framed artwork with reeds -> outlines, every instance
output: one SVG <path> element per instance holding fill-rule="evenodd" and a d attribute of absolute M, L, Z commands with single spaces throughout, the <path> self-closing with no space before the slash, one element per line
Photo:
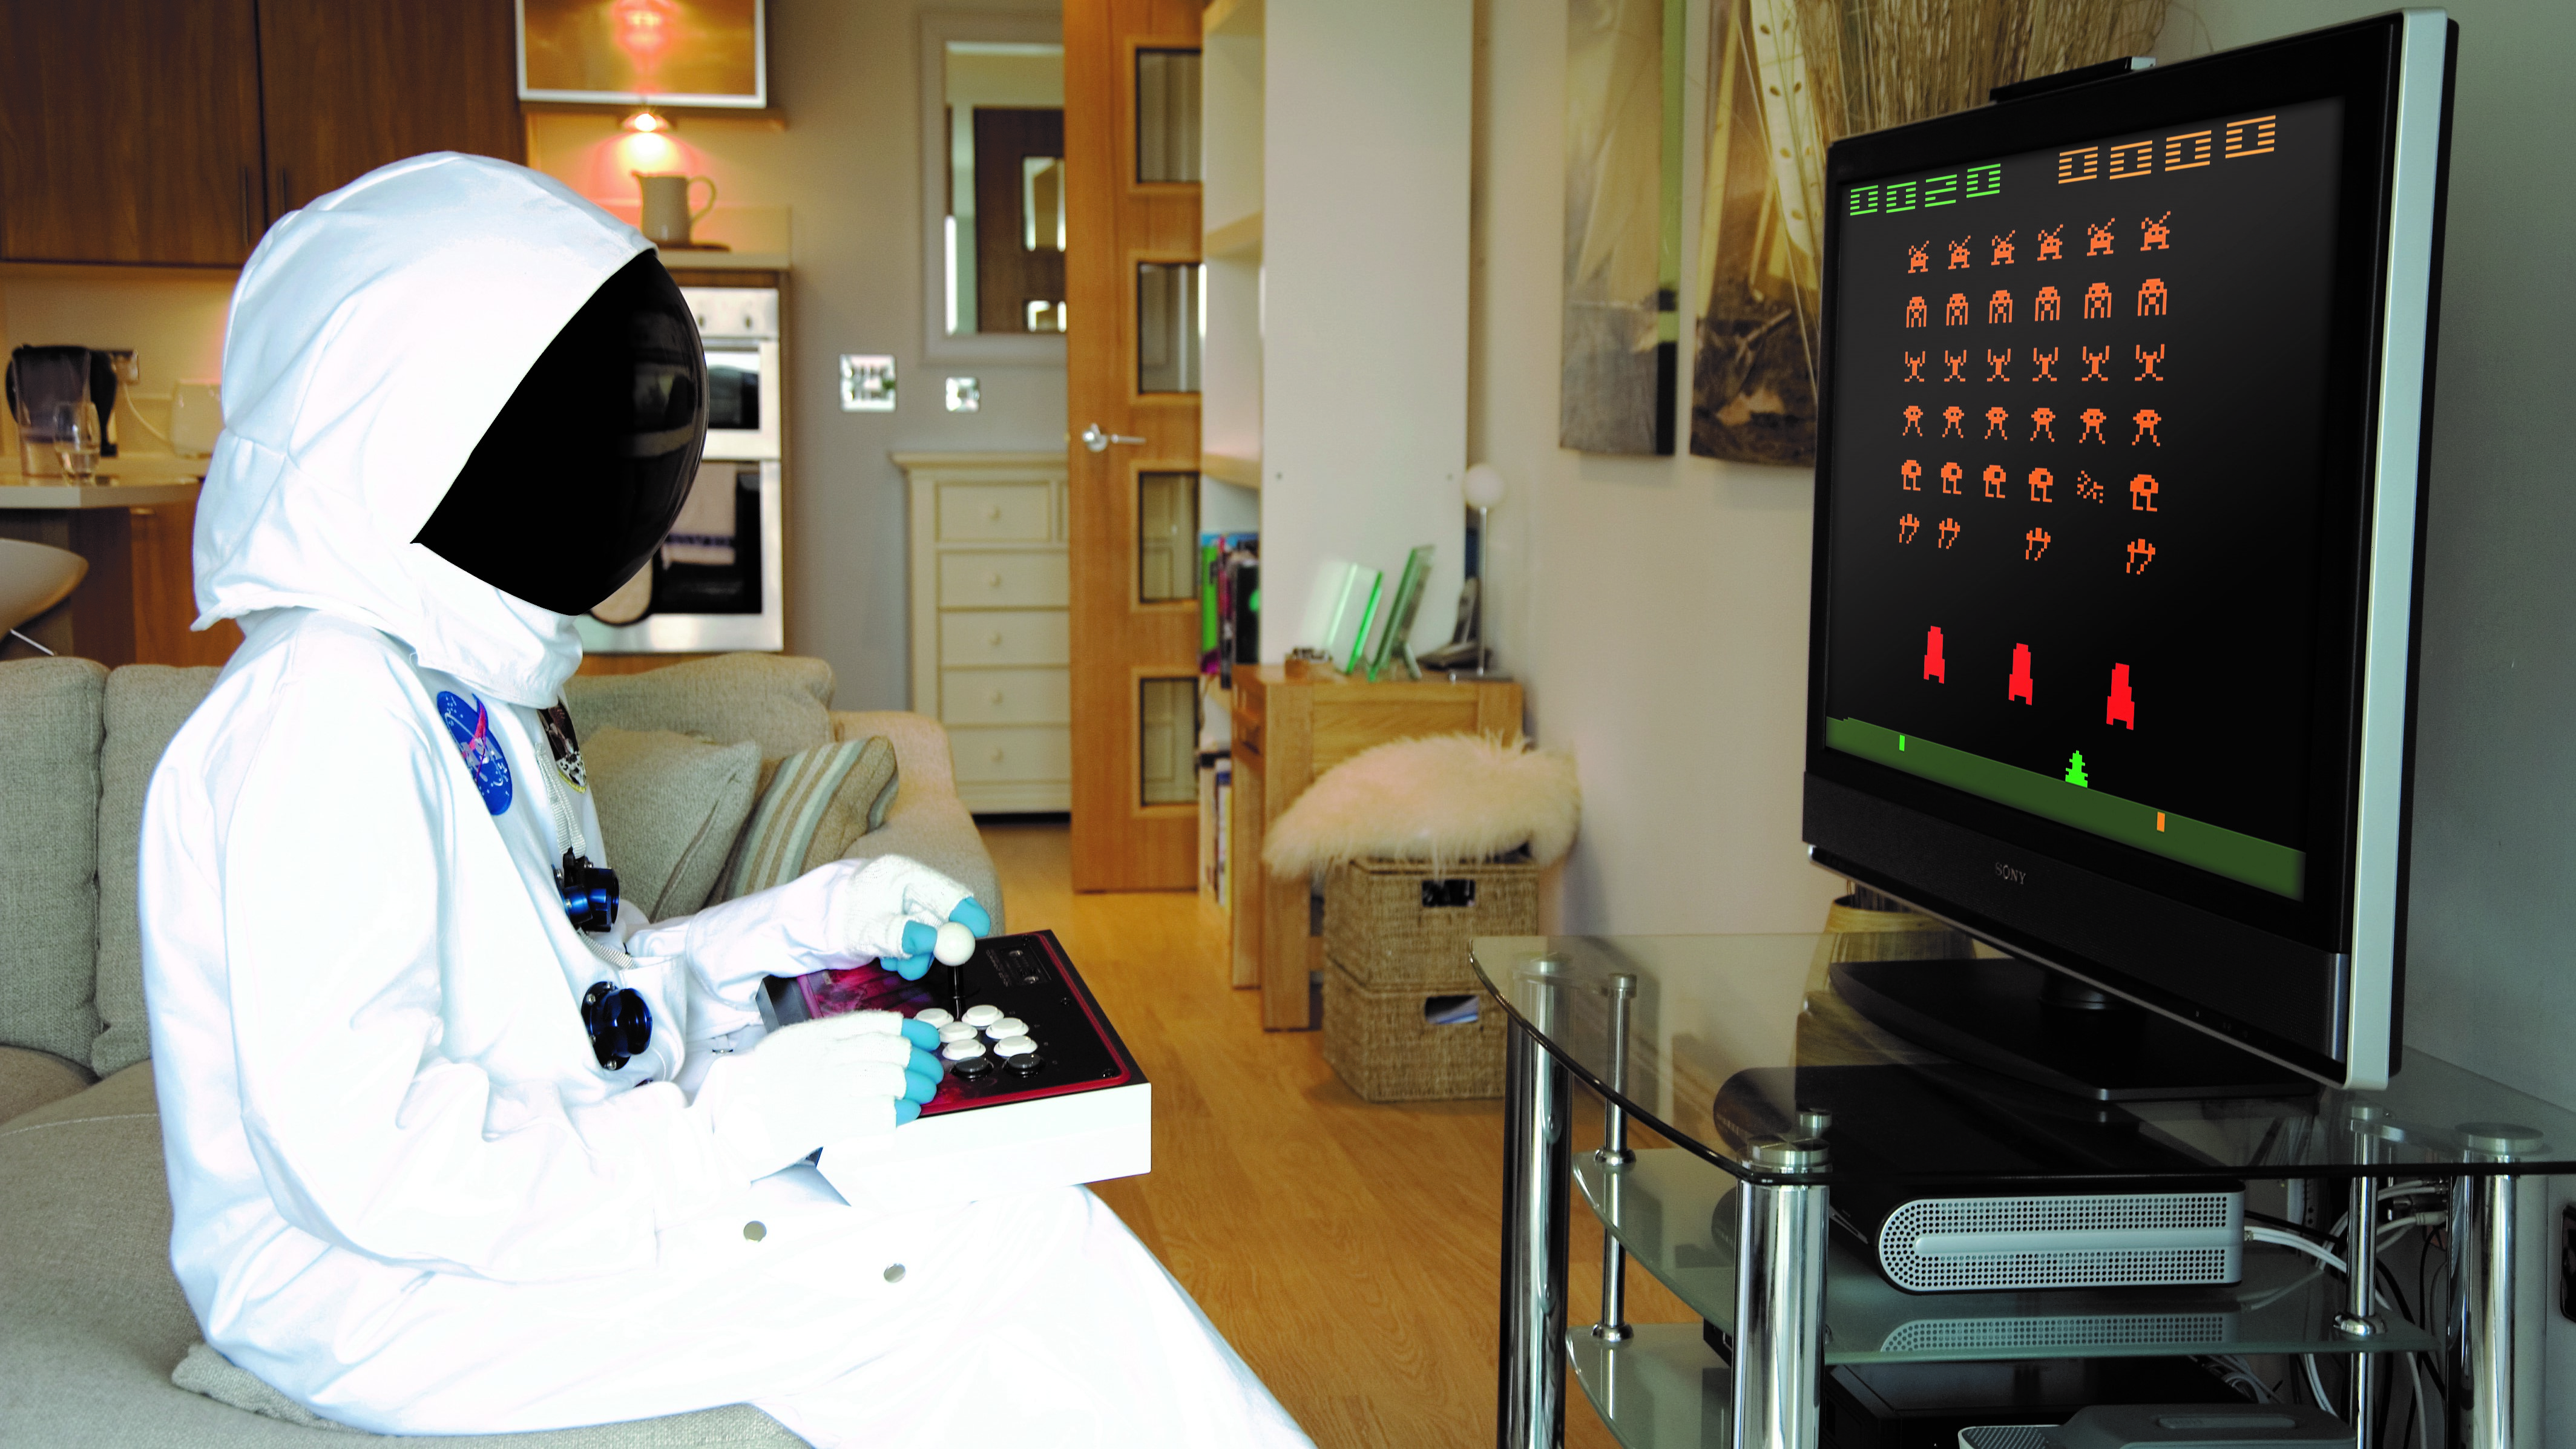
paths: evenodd
<path fill-rule="evenodd" d="M 1814 464 L 1825 150 L 1836 139 L 1982 105 L 1993 87 L 2148 51 L 2163 23 L 2167 0 L 1712 0 L 1705 178 L 1697 254 L 1690 452 L 1732 461 L 1808 466 Z"/>
<path fill-rule="evenodd" d="M 1684 0 L 1568 0 L 1565 213 L 1560 444 L 1572 450 L 1618 454 L 1669 455 L 1674 451 L 1678 365 Z"/>

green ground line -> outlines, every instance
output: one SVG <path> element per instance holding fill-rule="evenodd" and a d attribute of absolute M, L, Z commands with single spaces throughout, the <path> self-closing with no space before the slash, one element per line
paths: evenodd
<path fill-rule="evenodd" d="M 2304 898 L 2304 852 L 2148 805 L 1857 720 L 1828 718 L 1825 740 L 1830 747 L 1960 790 L 2295 899 Z"/>

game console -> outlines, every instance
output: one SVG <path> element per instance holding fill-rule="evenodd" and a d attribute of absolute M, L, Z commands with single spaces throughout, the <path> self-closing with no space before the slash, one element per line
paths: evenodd
<path fill-rule="evenodd" d="M 2151 1138 L 2142 1122 L 2113 1105 L 2033 1093 L 2023 1110 L 1995 1111 L 1996 1079 L 1941 1065 L 1765 1068 L 1736 1074 L 1721 1088 L 1713 1110 L 1722 1130 L 1749 1140 L 1820 1119 L 1839 1181 L 1830 1195 L 1834 1224 L 1862 1247 L 1885 1280 L 1910 1293 L 1939 1293 L 2225 1285 L 2242 1278 L 2244 1186 L 2179 1146 Z M 2088 1192 L 2027 1193 L 1994 1183 L 2017 1177 L 2065 1177 L 2074 1162 L 2101 1185 Z"/>
<path fill-rule="evenodd" d="M 1820 1432 L 1823 1449 L 1950 1449 L 1969 1426 L 2060 1424 L 2090 1405 L 2107 1402 L 2190 1404 L 2212 1411 L 2254 1407 L 2243 1395 L 2185 1356 L 2129 1358 L 2049 1358 L 1978 1362 L 1889 1362 L 1836 1364 L 1820 1376 Z"/>
<path fill-rule="evenodd" d="M 2083 1409 L 2058 1426 L 1977 1426 L 1961 1430 L 1957 1443 L 1964 1449 L 2183 1449 L 2320 1449 L 2357 1444 L 2355 1428 L 2319 1409 L 2303 1405 L 2249 1404 L 2221 1408 L 2202 1404 L 2155 1404 L 2151 1405 L 2097 1405 Z"/>
<path fill-rule="evenodd" d="M 889 1010 L 912 1019 L 927 1010 L 963 1024 L 994 1015 L 1021 1027 L 1034 1048 L 955 1061 L 918 1119 L 891 1132 L 829 1144 L 814 1159 L 824 1178 L 855 1206 L 907 1210 L 1138 1175 L 1151 1166 L 1151 1086 L 1051 931 L 984 939 L 964 962 L 934 967 L 920 982 L 909 982 L 875 964 L 770 980 L 769 1000 L 780 1025 L 860 1010 Z"/>

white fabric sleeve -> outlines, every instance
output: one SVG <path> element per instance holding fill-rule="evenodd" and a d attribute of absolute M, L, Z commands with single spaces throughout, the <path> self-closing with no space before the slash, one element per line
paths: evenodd
<path fill-rule="evenodd" d="M 248 1144 L 278 1210 L 298 1228 L 372 1258 L 510 1281 L 572 1280 L 651 1264 L 659 1228 L 697 1214 L 746 1183 L 700 1114 L 668 1083 L 623 1090 L 590 1074 L 579 1014 L 541 923 L 549 902 L 494 913 L 490 892 L 515 885 L 520 872 L 485 819 L 458 819 L 454 748 L 416 715 L 367 692 L 306 688 L 277 712 L 257 743 L 230 816 L 217 823 L 231 1027 Z M 482 1055 L 493 1042 L 448 1035 L 504 1017 L 561 1025 L 562 1041 L 487 1071 Z"/>

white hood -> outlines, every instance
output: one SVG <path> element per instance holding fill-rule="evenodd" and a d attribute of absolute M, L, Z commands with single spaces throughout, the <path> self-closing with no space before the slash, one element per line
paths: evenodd
<path fill-rule="evenodd" d="M 223 356 L 223 428 L 198 505 L 193 548 L 199 627 L 271 608 L 305 606 L 385 632 L 410 648 L 419 662 L 514 704 L 551 705 L 581 656 L 571 619 L 502 594 L 412 541 L 530 367 L 592 293 L 649 244 L 641 234 L 546 176 L 499 160 L 440 152 L 385 166 L 287 216 L 269 231 L 246 265 L 234 296 Z M 564 526 L 534 506 L 489 524 L 511 530 Z"/>

